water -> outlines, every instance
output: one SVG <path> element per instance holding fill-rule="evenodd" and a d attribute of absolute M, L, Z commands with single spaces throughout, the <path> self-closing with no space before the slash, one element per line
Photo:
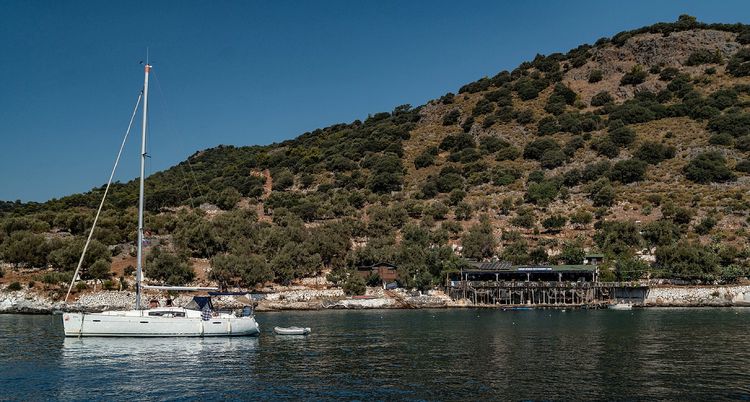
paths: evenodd
<path fill-rule="evenodd" d="M 63 339 L 60 316 L 0 315 L 0 399 L 32 400 L 217 399 L 308 399 L 411 400 L 626 399 L 750 400 L 750 309 L 660 309 L 625 311 L 503 311 L 469 310 L 329 311 L 264 313 L 257 315 L 262 331 L 260 338 L 188 339 Z M 275 336 L 270 330 L 277 325 L 312 326 L 313 334 L 307 337 Z"/>

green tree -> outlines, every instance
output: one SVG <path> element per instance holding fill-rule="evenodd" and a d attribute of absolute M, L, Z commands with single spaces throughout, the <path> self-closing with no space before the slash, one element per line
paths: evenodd
<path fill-rule="evenodd" d="M 470 227 L 466 234 L 462 237 L 463 255 L 468 258 L 473 258 L 479 260 L 492 257 L 495 253 L 495 249 L 497 245 L 489 219 L 486 215 L 482 215 L 478 223 Z"/>
<path fill-rule="evenodd" d="M 599 248 L 614 255 L 627 255 L 632 253 L 633 249 L 641 246 L 642 238 L 638 227 L 632 221 L 606 221 L 601 223 L 594 236 L 594 240 Z"/>
<path fill-rule="evenodd" d="M 641 259 L 631 257 L 617 260 L 615 264 L 615 271 L 618 281 L 632 281 L 641 279 L 648 273 L 650 266 Z"/>
<path fill-rule="evenodd" d="M 230 210 L 234 208 L 236 204 L 240 201 L 241 195 L 239 191 L 233 187 L 227 187 L 219 193 L 215 200 L 215 204 L 222 210 Z"/>
<path fill-rule="evenodd" d="M 44 267 L 47 263 L 47 255 L 49 251 L 49 244 L 43 235 L 23 230 L 14 232 L 0 245 L 0 253 L 5 261 L 16 266 L 35 267 Z"/>
<path fill-rule="evenodd" d="M 528 245 L 525 240 L 520 239 L 515 241 L 504 248 L 501 255 L 501 260 L 510 262 L 515 265 L 519 265 L 528 264 L 531 260 L 528 249 Z"/>
<path fill-rule="evenodd" d="M 711 249 L 698 243 L 693 243 L 684 241 L 675 244 L 658 247 L 656 251 L 656 263 L 657 267 L 663 270 L 665 274 L 673 277 L 685 279 L 712 279 L 718 270 L 718 264 L 716 255 Z"/>
<path fill-rule="evenodd" d="M 579 242 L 575 241 L 573 242 L 566 242 L 563 244 L 559 258 L 560 261 L 565 264 L 577 265 L 582 263 L 585 256 L 585 252 Z"/>
<path fill-rule="evenodd" d="M 109 262 L 103 259 L 99 259 L 87 269 L 86 276 L 87 277 L 98 281 L 102 281 L 110 279 L 112 275 Z"/>
<path fill-rule="evenodd" d="M 144 268 L 144 275 L 149 278 L 157 280 L 168 285 L 183 285 L 192 281 L 195 277 L 195 272 L 188 262 L 188 257 L 167 251 L 159 246 L 155 246 L 149 251 L 146 256 Z"/>

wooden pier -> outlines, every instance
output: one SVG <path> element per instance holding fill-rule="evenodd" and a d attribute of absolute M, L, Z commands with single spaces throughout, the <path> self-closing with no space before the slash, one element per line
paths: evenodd
<path fill-rule="evenodd" d="M 455 300 L 468 300 L 473 304 L 479 306 L 497 306 L 576 307 L 590 306 L 594 307 L 609 304 L 616 302 L 640 303 L 645 299 L 648 290 L 646 286 L 633 282 L 575 282 L 507 281 L 475 281 L 463 280 L 449 282 L 446 290 L 449 296 Z"/>

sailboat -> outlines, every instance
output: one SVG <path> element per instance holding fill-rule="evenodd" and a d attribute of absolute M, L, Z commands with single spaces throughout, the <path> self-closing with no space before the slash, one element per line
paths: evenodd
<path fill-rule="evenodd" d="M 194 308 L 174 307 L 159 307 L 144 309 L 141 303 L 142 289 L 153 289 L 173 291 L 192 291 L 217 290 L 213 288 L 160 286 L 149 286 L 141 283 L 143 279 L 142 270 L 144 234 L 143 222 L 144 208 L 144 174 L 145 170 L 149 72 L 153 67 L 146 62 L 143 90 L 134 109 L 130 124 L 116 161 L 93 225 L 66 296 L 67 300 L 80 268 L 110 185 L 126 139 L 142 97 L 143 98 L 138 219 L 138 232 L 135 308 L 131 310 L 98 312 L 100 313 L 66 312 L 62 314 L 65 337 L 195 337 L 218 336 L 251 336 L 259 334 L 259 327 L 251 310 L 245 308 L 240 315 L 215 311 L 209 297 L 195 297 L 189 306 Z"/>

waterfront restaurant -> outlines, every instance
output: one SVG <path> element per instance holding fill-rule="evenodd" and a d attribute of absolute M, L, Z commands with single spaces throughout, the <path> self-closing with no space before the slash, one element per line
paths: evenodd
<path fill-rule="evenodd" d="M 509 263 L 501 261 L 483 262 L 467 261 L 468 265 L 462 268 L 459 273 L 459 278 L 452 277 L 452 280 L 474 281 L 517 282 L 596 282 L 598 275 L 598 267 L 594 265 L 513 265 Z"/>

